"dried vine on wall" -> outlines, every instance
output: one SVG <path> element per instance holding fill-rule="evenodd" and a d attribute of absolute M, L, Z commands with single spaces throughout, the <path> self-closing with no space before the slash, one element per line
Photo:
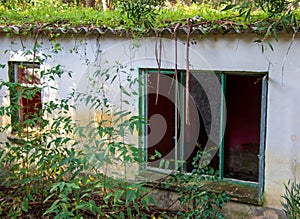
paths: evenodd
<path fill-rule="evenodd" d="M 162 44 L 162 38 L 160 33 L 158 33 L 157 36 L 158 39 L 156 40 L 155 47 L 155 55 L 158 68 L 157 84 L 156 91 L 156 96 L 155 105 L 157 105 L 158 101 L 159 91 L 160 79 L 161 63 Z M 158 44 L 158 40 L 159 38 L 159 42 Z"/>
<path fill-rule="evenodd" d="M 186 125 L 190 125 L 189 110 L 189 80 L 190 76 L 189 65 L 189 51 L 190 41 L 191 27 L 191 23 L 189 17 L 187 20 L 187 25 L 188 29 L 186 41 L 186 103 L 185 107 L 186 113 Z"/>

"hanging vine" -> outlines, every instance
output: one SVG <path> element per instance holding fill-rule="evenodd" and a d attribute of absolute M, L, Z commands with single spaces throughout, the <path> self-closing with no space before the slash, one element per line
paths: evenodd
<path fill-rule="evenodd" d="M 178 44 L 177 39 L 177 33 L 179 26 L 180 28 L 180 23 L 177 23 L 174 29 L 174 34 L 175 50 L 175 73 L 176 81 L 178 81 L 178 51 L 177 42 Z"/>
<path fill-rule="evenodd" d="M 180 23 L 177 23 L 175 26 L 174 31 L 174 35 L 175 51 L 175 79 L 176 83 L 178 83 L 178 47 L 177 43 L 178 45 L 177 34 L 178 28 L 180 27 Z M 179 107 L 181 104 L 180 103 L 180 93 L 178 89 L 177 95 L 176 93 L 178 99 L 178 103 Z M 178 127 L 180 127 L 180 117 L 181 113 L 179 110 L 178 119 Z M 174 80 L 172 80 L 172 84 L 174 81 Z M 179 108 L 180 111 L 180 107 Z"/>
<path fill-rule="evenodd" d="M 187 34 L 186 43 L 186 103 L 185 107 L 186 115 L 186 125 L 190 125 L 189 110 L 189 80 L 190 76 L 189 63 L 189 52 L 190 42 L 191 26 L 191 22 L 188 18 L 186 22 L 188 30 Z"/>
<path fill-rule="evenodd" d="M 156 39 L 155 46 L 155 55 L 156 61 L 158 68 L 157 83 L 156 92 L 156 96 L 155 105 L 157 105 L 158 101 L 159 91 L 160 79 L 161 63 L 162 44 L 162 40 L 160 32 L 159 34 L 158 32 L 157 37 L 159 39 Z M 159 44 L 158 42 L 159 40 Z"/>

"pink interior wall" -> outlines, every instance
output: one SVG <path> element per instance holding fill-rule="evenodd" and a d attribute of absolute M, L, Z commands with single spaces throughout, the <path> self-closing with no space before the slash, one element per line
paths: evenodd
<path fill-rule="evenodd" d="M 235 148 L 241 150 L 243 149 L 242 144 L 259 144 L 260 132 L 260 122 L 261 100 L 261 80 L 257 81 L 259 77 L 253 76 L 236 76 L 228 75 L 226 82 L 226 98 L 227 116 L 225 136 L 225 148 Z"/>

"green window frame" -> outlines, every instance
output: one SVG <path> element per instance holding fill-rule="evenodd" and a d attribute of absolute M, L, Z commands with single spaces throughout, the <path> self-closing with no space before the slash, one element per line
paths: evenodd
<path fill-rule="evenodd" d="M 264 174 L 265 146 L 266 124 L 267 94 L 267 87 L 268 83 L 267 76 L 267 72 L 214 72 L 192 71 L 191 74 L 216 74 L 218 77 L 220 82 L 222 95 L 220 93 L 219 104 L 220 109 L 219 128 L 220 128 L 219 161 L 218 167 L 219 173 L 219 178 L 221 182 L 245 186 L 255 193 L 254 198 L 256 203 L 261 203 L 264 187 Z M 259 130 L 259 152 L 257 156 L 258 158 L 258 175 L 256 181 L 237 179 L 233 177 L 229 177 L 224 174 L 225 169 L 224 168 L 225 162 L 224 158 L 225 150 L 224 134 L 225 130 L 227 112 L 226 111 L 226 100 L 225 100 L 227 89 L 226 87 L 227 81 L 230 82 L 231 78 L 235 79 L 237 75 L 237 81 L 247 80 L 247 78 L 258 78 L 258 82 L 261 90 L 259 95 L 260 101 Z M 184 161 L 183 157 L 185 146 L 184 138 L 177 141 L 179 135 L 184 136 L 185 129 L 180 127 L 184 126 L 185 120 L 185 99 L 184 86 L 180 86 L 176 85 L 173 89 L 175 93 L 174 104 L 175 109 L 179 109 L 181 116 L 178 116 L 177 110 L 175 110 L 175 115 L 174 122 L 175 120 L 174 143 L 174 162 L 180 164 Z M 143 98 L 140 99 L 139 108 L 140 113 L 143 117 L 148 118 L 149 109 L 147 93 L 149 84 L 148 79 L 149 75 L 154 74 L 158 74 L 158 69 L 141 69 L 140 74 L 140 79 L 142 82 L 140 88 L 140 92 Z M 160 167 L 155 167 L 151 166 L 151 161 L 149 161 L 148 148 L 148 125 L 145 125 L 140 136 L 140 144 L 146 153 L 145 159 L 146 163 L 143 168 L 151 171 L 168 174 L 175 168 L 181 171 L 185 171 L 184 167 L 180 165 L 170 165 L 166 168 Z M 179 83 L 174 84 L 185 85 L 185 70 L 179 70 L 177 75 Z M 161 70 L 160 75 L 170 75 L 175 77 L 175 70 Z"/>
<path fill-rule="evenodd" d="M 140 74 L 140 81 L 142 81 L 143 86 L 140 87 L 140 93 L 144 94 L 147 93 L 147 86 L 148 86 L 146 73 L 153 73 L 153 74 L 157 73 L 157 70 L 147 70 Z M 147 126 L 148 125 L 144 126 L 142 130 L 140 142 L 142 142 L 143 148 L 145 150 L 146 154 L 145 161 L 147 161 L 148 153 L 147 149 L 143 146 L 148 145 L 148 140 L 149 140 L 146 134 L 147 130 Z M 181 139 L 180 143 L 175 140 L 174 141 L 175 150 L 174 151 L 174 155 L 176 159 L 176 161 L 178 161 L 182 160 L 182 149 L 184 148 L 177 146 L 183 144 L 182 139 Z M 146 97 L 141 99 L 141 101 L 139 105 L 140 107 L 140 114 L 144 116 L 145 118 L 148 113 L 148 106 L 147 99 Z M 184 122 L 184 116 L 180 116 L 179 120 L 178 112 L 179 111 L 175 110 L 175 117 L 174 115 L 175 123 L 175 130 L 179 125 L 181 126 Z M 175 77 L 175 71 L 167 70 L 161 70 L 160 73 L 162 75 L 166 75 L 170 76 Z M 159 172 L 170 173 L 172 170 L 168 168 L 163 169 L 159 168 L 152 168 L 153 172 L 155 170 Z M 176 107 L 180 101 L 184 101 L 184 100 L 182 95 L 174 97 L 174 103 Z M 178 75 L 181 76 L 178 83 L 183 84 L 184 84 L 184 77 L 181 77 L 185 74 L 184 73 L 183 71 L 179 71 Z M 176 93 L 178 93 L 178 89 L 180 89 L 179 93 L 183 93 L 182 87 L 180 87 L 175 82 L 174 91 Z M 183 130 L 181 130 L 179 134 L 177 131 L 174 132 L 174 139 L 178 139 L 177 138 L 178 135 L 183 134 Z M 183 112 L 183 110 L 182 106 L 179 106 L 181 112 Z M 145 167 L 147 168 L 147 163 Z M 178 166 L 180 166 L 179 163 Z"/>

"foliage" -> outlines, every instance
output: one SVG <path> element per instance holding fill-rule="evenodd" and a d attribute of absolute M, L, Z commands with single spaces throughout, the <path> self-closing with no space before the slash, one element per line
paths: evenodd
<path fill-rule="evenodd" d="M 208 166 L 202 167 L 200 163 L 200 159 L 209 160 L 210 154 L 206 152 L 198 151 L 197 155 L 193 159 L 193 164 L 192 162 L 194 168 L 190 174 L 180 173 L 176 173 L 171 183 L 175 188 L 179 195 L 179 199 L 180 203 L 184 210 L 178 212 L 178 215 L 183 218 L 224 218 L 220 210 L 223 207 L 224 203 L 228 202 L 230 199 L 229 195 L 224 192 L 220 193 L 213 192 L 208 188 L 208 184 L 218 180 L 218 176 L 211 167 Z"/>
<path fill-rule="evenodd" d="M 49 29 L 59 27 L 74 27 L 89 26 L 106 28 L 109 27 L 117 30 L 122 29 L 129 31 L 144 31 L 150 29 L 160 29 L 164 27 L 171 27 L 177 23 L 185 24 L 187 18 L 193 19 L 193 25 L 199 25 L 204 28 L 222 30 L 222 24 L 225 23 L 231 27 L 238 28 L 242 31 L 250 26 L 255 27 L 258 33 L 267 33 L 266 36 L 270 36 L 271 33 L 276 33 L 283 28 L 288 32 L 297 27 L 297 21 L 300 17 L 299 10 L 297 3 L 286 0 L 279 0 L 265 1 L 261 0 L 251 1 L 243 1 L 233 4 L 230 0 L 222 4 L 194 3 L 188 6 L 184 4 L 178 3 L 174 5 L 163 5 L 163 1 L 159 1 L 155 0 L 151 1 L 136 0 L 126 1 L 120 1 L 115 5 L 114 10 L 109 10 L 105 11 L 91 8 L 87 8 L 73 4 L 67 4 L 60 1 L 55 1 L 51 2 L 42 0 L 36 1 L 32 4 L 23 4 L 17 1 L 10 0 L 9 3 L 0 6 L 0 13 L 1 15 L 0 24 L 7 25 L 21 25 L 23 28 L 42 27 Z"/>
<path fill-rule="evenodd" d="M 139 132 L 140 128 L 145 125 L 145 120 L 127 109 L 132 108 L 130 98 L 139 98 L 136 89 L 140 82 L 132 73 L 132 69 L 117 62 L 109 69 L 95 65 L 86 78 L 89 84 L 87 90 L 74 90 L 66 98 L 59 98 L 54 94 L 59 91 L 55 81 L 63 77 L 72 77 L 72 73 L 59 64 L 50 68 L 46 67 L 49 60 L 63 50 L 57 42 L 53 41 L 53 49 L 50 54 L 41 53 L 42 45 L 37 40 L 32 50 L 25 51 L 23 55 L 30 57 L 29 63 L 38 63 L 41 68 L 37 73 L 42 80 L 40 85 L 28 86 L 14 81 L 11 76 L 9 81 L 0 80 L 0 89 L 6 91 L 4 98 L 10 99 L 10 105 L 1 105 L 0 110 L 1 118 L 12 118 L 11 122 L 1 127 L 1 134 L 8 135 L 8 141 L 1 142 L 0 153 L 0 188 L 0 216 L 8 218 L 16 218 L 28 216 L 39 205 L 39 217 L 48 216 L 52 218 L 80 218 L 84 217 L 119 218 L 149 218 L 153 212 L 166 218 L 175 216 L 174 213 L 167 213 L 157 208 L 151 193 L 154 188 L 145 187 L 145 182 L 136 182 L 129 177 L 134 177 L 130 171 L 130 166 L 134 164 L 140 166 L 144 165 L 144 151 L 128 141 L 128 137 Z M 224 194 L 218 194 L 207 192 L 197 193 L 205 187 L 198 186 L 198 179 L 203 178 L 202 171 L 194 171 L 191 176 L 179 175 L 175 178 L 185 183 L 176 189 L 181 196 L 180 201 L 184 206 L 192 200 L 195 202 L 194 208 L 189 209 L 177 217 L 189 215 L 212 215 L 217 212 L 214 206 L 221 207 L 226 200 Z M 21 121 L 18 115 L 20 110 L 19 102 L 22 97 L 32 101 L 37 93 L 47 90 L 51 98 L 43 100 L 43 105 L 39 112 Z M 86 106 L 88 111 L 94 115 L 87 123 L 78 121 L 74 117 L 75 106 L 81 105 Z M 117 88 L 119 99 L 117 106 L 110 98 L 110 92 L 106 90 L 107 87 Z M 203 206 L 200 211 L 196 206 Z M 33 76 L 28 76 L 29 81 Z M 2 69 L 7 65 L 3 64 Z M 12 69 L 8 68 L 12 74 Z"/>
<path fill-rule="evenodd" d="M 124 0 L 126 1 L 121 1 L 120 8 L 122 12 L 124 12 L 128 20 L 132 22 L 135 28 L 153 28 L 155 18 L 158 14 L 159 10 L 156 9 L 159 9 L 162 5 L 162 0 L 132 0 L 128 1 Z"/>
<path fill-rule="evenodd" d="M 88 211 L 91 215 L 103 217 L 101 218 L 107 217 L 124 218 L 127 214 L 127 218 L 146 217 L 150 215 L 150 206 L 155 204 L 155 202 L 144 187 L 140 184 L 128 183 L 123 181 L 119 181 L 111 178 L 105 178 L 102 176 L 96 176 L 92 177 L 91 175 L 80 178 L 82 179 L 71 182 L 59 182 L 54 184 L 50 191 L 50 195 L 43 201 L 46 202 L 51 198 L 56 197 L 56 199 L 43 215 L 55 214 L 55 218 L 68 218 L 72 217 L 79 218 L 84 215 L 86 215 L 83 213 Z"/>
<path fill-rule="evenodd" d="M 6 171 L 5 178 L 1 178 L 1 185 L 6 188 L 5 201 L 1 203 L 1 207 L 5 209 L 9 209 L 7 217 L 15 218 L 30 210 L 30 203 L 42 200 L 46 197 L 50 186 L 53 182 L 63 180 L 70 180 L 77 177 L 79 173 L 86 168 L 86 162 L 80 151 L 74 149 L 77 143 L 72 137 L 73 123 L 69 113 L 72 108 L 70 103 L 71 95 L 65 99 L 57 100 L 51 100 L 43 104 L 43 108 L 31 117 L 24 116 L 23 122 L 17 116 L 20 109 L 19 100 L 22 97 L 32 100 L 38 91 L 50 89 L 56 90 L 56 87 L 51 86 L 53 80 L 59 78 L 64 70 L 59 66 L 48 69 L 42 69 L 39 76 L 45 79 L 40 86 L 36 85 L 31 89 L 17 82 L 1 80 L 1 90 L 6 88 L 10 91 L 5 98 L 11 98 L 11 105 L 7 106 L 1 106 L 1 116 L 14 118 L 11 123 L 2 128 L 1 132 L 7 133 L 14 132 L 8 136 L 8 141 L 2 143 L 1 148 L 1 164 Z M 50 56 L 44 54 L 42 57 L 35 56 L 36 60 L 30 60 L 33 62 L 39 61 L 43 65 Z"/>
<path fill-rule="evenodd" d="M 270 47 L 273 51 L 273 48 L 269 39 L 271 36 L 275 38 L 276 41 L 278 41 L 278 32 L 283 30 L 288 33 L 292 32 L 293 33 L 298 31 L 299 9 L 297 0 L 293 1 L 287 0 L 257 0 L 253 1 L 243 1 L 239 4 L 232 4 L 230 1 L 222 11 L 236 11 L 240 14 L 238 16 L 244 19 L 245 22 L 249 22 L 251 24 L 256 23 L 256 33 L 261 37 L 254 42 L 260 43 L 266 42 Z M 261 49 L 264 50 L 263 44 Z M 260 15 L 263 14 L 263 16 Z"/>
<path fill-rule="evenodd" d="M 30 89 L 26 86 L 12 80 L 8 81 L 1 80 L 0 88 L 10 90 L 4 98 L 11 99 L 11 104 L 7 106 L 3 105 L 0 109 L 1 117 L 13 118 L 12 122 L 1 128 L 1 133 L 13 133 L 8 136 L 8 141 L 1 143 L 0 166 L 4 171 L 0 175 L 1 200 L 0 207 L 0 215 L 11 218 L 17 218 L 25 215 L 33 209 L 36 203 L 43 203 L 41 215 L 49 215 L 55 218 L 68 218 L 72 217 L 79 218 L 84 214 L 105 217 L 109 217 L 113 215 L 118 218 L 124 218 L 126 214 L 131 217 L 146 217 L 150 212 L 150 206 L 155 204 L 149 193 L 141 183 L 129 183 L 126 179 L 121 180 L 117 179 L 126 174 L 126 167 L 124 175 L 120 174 L 114 179 L 114 174 L 108 175 L 108 165 L 116 165 L 123 168 L 127 164 L 143 162 L 141 150 L 125 141 L 126 134 L 133 132 L 140 127 L 140 118 L 136 116 L 130 116 L 130 111 L 114 109 L 106 98 L 101 99 L 88 93 L 73 92 L 64 99 L 53 98 L 43 102 L 43 106 L 39 112 L 30 117 L 25 116 L 22 122 L 18 116 L 20 108 L 19 102 L 22 97 L 32 101 L 36 93 L 47 89 L 50 95 L 54 95 L 58 88 L 52 85 L 65 74 L 71 77 L 71 73 L 65 70 L 60 64 L 49 69 L 43 68 L 38 72 L 43 79 L 41 85 L 36 85 Z M 109 123 L 103 119 L 90 121 L 87 125 L 76 123 L 72 113 L 75 107 L 72 103 L 75 99 L 79 104 L 88 105 L 90 110 L 98 110 L 102 112 L 113 114 L 114 121 Z M 29 62 L 38 63 L 42 66 L 57 53 L 63 49 L 56 43 L 52 54 L 35 54 L 41 45 L 36 43 L 34 49 L 23 54 L 34 54 Z M 102 72 L 95 72 L 106 81 L 114 81 L 123 71 L 117 69 L 113 78 Z M 123 88 L 120 92 L 130 95 L 130 91 Z"/>
<path fill-rule="evenodd" d="M 282 203 L 283 208 L 286 215 L 289 219 L 298 218 L 300 217 L 300 184 L 295 181 L 296 182 L 291 182 L 290 180 L 286 186 L 285 184 L 285 194 L 282 196 L 284 200 Z"/>

